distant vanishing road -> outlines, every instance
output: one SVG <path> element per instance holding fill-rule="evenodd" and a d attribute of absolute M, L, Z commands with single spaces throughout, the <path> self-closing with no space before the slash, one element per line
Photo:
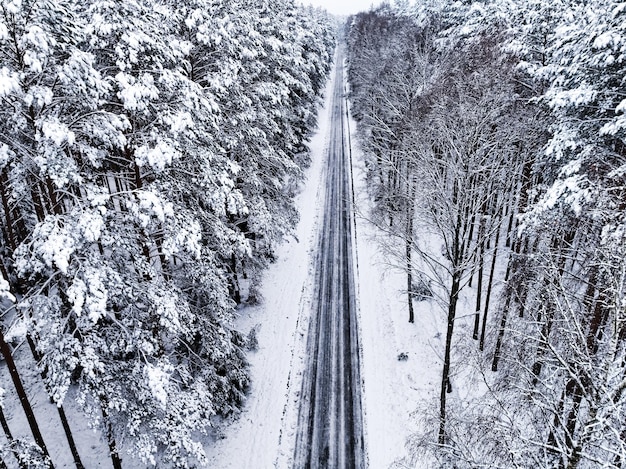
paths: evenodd
<path fill-rule="evenodd" d="M 358 338 L 355 298 L 351 222 L 351 183 L 344 124 L 343 71 L 343 54 L 340 48 L 336 58 L 330 129 L 327 152 L 327 172 L 324 219 L 320 235 L 316 277 L 316 300 L 309 328 L 307 347 L 307 368 L 301 393 L 296 446 L 294 457 L 294 468 L 360 469 L 365 467 Z"/>

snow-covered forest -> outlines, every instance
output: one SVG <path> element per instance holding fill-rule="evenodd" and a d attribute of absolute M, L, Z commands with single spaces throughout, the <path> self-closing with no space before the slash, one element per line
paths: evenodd
<path fill-rule="evenodd" d="M 40 379 L 57 409 L 76 467 L 88 467 L 77 450 L 63 404 L 82 409 L 81 417 L 105 435 L 113 468 L 122 468 L 121 460 L 186 467 L 202 464 L 205 457 L 200 439 L 213 418 L 238 412 L 249 382 L 245 353 L 249 339 L 232 328 L 236 304 L 257 300 L 259 275 L 274 258 L 274 247 L 299 219 L 292 200 L 309 160 L 307 141 L 316 124 L 317 106 L 330 69 L 335 41 L 335 23 L 325 12 L 298 6 L 291 0 L 2 0 L 0 14 L 0 349 L 10 380 L 0 382 L 1 467 L 51 467 L 40 426 L 23 386 L 24 363 L 36 362 Z M 2 399 L 18 395 L 33 438 L 15 438 L 2 410 Z M 72 389 L 73 403 L 65 402 Z"/>
<path fill-rule="evenodd" d="M 363 400 L 356 459 L 368 467 L 616 469 L 626 467 L 626 3 L 613 0 L 401 0 L 350 17 L 338 35 L 336 18 L 289 0 L 0 0 L 0 469 L 70 467 L 234 467 L 264 460 L 263 466 L 293 467 L 299 405 L 311 350 L 305 342 L 319 284 L 336 291 L 335 280 L 321 281 L 315 269 L 344 263 L 354 278 L 354 324 L 345 327 L 358 344 L 344 358 L 357 358 L 354 384 Z M 355 229 L 343 256 L 320 252 L 325 231 L 324 207 Z M 342 156 L 341 177 L 352 197 L 339 196 L 346 208 L 324 204 L 332 160 Z M 331 402 L 351 400 L 324 389 Z M 311 169 L 314 184 L 299 190 Z M 233 455 L 244 448 L 266 454 Z M 310 141 L 319 153 L 311 166 Z M 336 35 L 347 43 L 343 45 L 335 55 Z M 277 252 L 292 253 L 284 264 Z M 344 303 L 331 299 L 337 313 Z"/>
<path fill-rule="evenodd" d="M 409 323 L 425 320 L 414 312 L 415 305 L 428 300 L 436 304 L 443 321 L 439 391 L 431 402 L 415 403 L 419 431 L 408 440 L 408 456 L 396 467 L 514 468 L 620 468 L 626 464 L 626 146 L 626 87 L 626 3 L 609 0 L 444 2 L 424 0 L 412 5 L 406 1 L 357 15 L 346 26 L 350 96 L 366 160 L 369 192 L 376 205 L 372 219 L 382 231 L 388 259 L 403 271 Z"/>

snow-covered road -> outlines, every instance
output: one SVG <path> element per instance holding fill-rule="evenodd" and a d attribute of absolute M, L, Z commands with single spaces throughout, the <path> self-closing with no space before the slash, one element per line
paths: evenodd
<path fill-rule="evenodd" d="M 327 155 L 327 174 L 323 226 L 321 230 L 317 258 L 314 312 L 310 322 L 307 349 L 307 367 L 303 382 L 300 404 L 294 466 L 298 468 L 364 468 L 363 421 L 361 403 L 361 390 L 356 303 L 355 299 L 353 253 L 351 224 L 352 220 L 351 184 L 346 132 L 344 128 L 343 57 L 340 49 L 336 60 Z"/>

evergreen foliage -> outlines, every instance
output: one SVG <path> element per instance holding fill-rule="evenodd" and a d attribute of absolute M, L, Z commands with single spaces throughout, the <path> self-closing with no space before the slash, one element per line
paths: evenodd
<path fill-rule="evenodd" d="M 92 422 L 106 434 L 115 467 L 121 467 L 122 450 L 152 464 L 167 462 L 179 468 L 205 462 L 198 434 L 211 425 L 212 416 L 235 414 L 242 405 L 249 382 L 244 339 L 232 326 L 235 308 L 243 300 L 241 278 L 256 283 L 263 268 L 274 258 L 273 248 L 294 227 L 297 217 L 292 198 L 308 160 L 306 143 L 315 125 L 316 107 L 329 70 L 334 42 L 333 22 L 323 12 L 298 6 L 291 0 L 186 0 L 79 1 L 75 0 L 2 0 L 0 16 L 0 237 L 0 298 L 18 299 L 2 316 L 4 329 L 19 323 L 31 342 L 51 398 L 61 406 L 70 387 L 77 386 L 80 403 Z"/>

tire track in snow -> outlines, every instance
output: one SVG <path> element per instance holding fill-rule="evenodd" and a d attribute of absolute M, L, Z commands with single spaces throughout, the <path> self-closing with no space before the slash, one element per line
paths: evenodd
<path fill-rule="evenodd" d="M 294 460 L 294 468 L 360 469 L 365 468 L 358 337 L 357 331 L 352 238 L 351 229 L 351 188 L 344 126 L 343 79 L 343 55 L 340 48 L 335 63 L 335 82 L 333 91 L 330 136 L 327 150 L 328 170 L 323 227 L 320 234 L 316 276 L 316 300 L 309 328 L 307 348 L 307 369 L 302 386 Z"/>

